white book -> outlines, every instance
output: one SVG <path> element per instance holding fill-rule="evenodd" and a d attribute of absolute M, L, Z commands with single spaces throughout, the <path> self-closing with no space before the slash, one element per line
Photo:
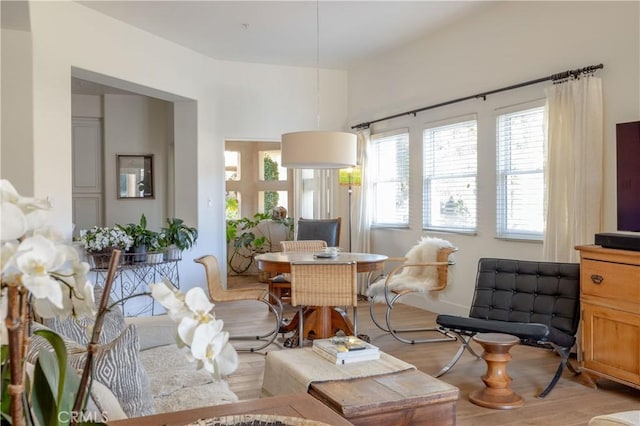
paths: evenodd
<path fill-rule="evenodd" d="M 379 348 L 356 337 L 350 336 L 348 337 L 343 337 L 324 339 L 317 339 L 313 341 L 313 350 L 317 352 L 322 352 L 327 354 L 331 360 L 357 359 L 361 360 L 366 357 L 377 356 L 379 359 Z"/>
<path fill-rule="evenodd" d="M 312 346 L 314 353 L 332 363 L 339 365 L 343 364 L 347 364 L 371 360 L 376 360 L 380 358 L 380 352 L 366 352 L 362 355 L 358 354 L 352 354 L 347 357 L 342 358 L 338 358 L 325 350 L 321 349 L 317 346 Z"/>

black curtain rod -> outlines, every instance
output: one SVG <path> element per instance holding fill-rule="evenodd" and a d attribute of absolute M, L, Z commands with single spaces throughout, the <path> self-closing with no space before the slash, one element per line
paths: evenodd
<path fill-rule="evenodd" d="M 481 98 L 486 101 L 486 96 L 497 93 L 523 87 L 551 80 L 555 81 L 565 79 L 572 77 L 577 77 L 584 73 L 592 73 L 599 69 L 604 68 L 603 64 L 589 66 L 582 68 L 573 70 L 569 70 L 544 77 L 481 93 L 452 100 L 421 108 L 389 116 L 371 121 L 358 124 L 350 128 L 356 130 L 369 128 L 371 124 L 380 122 L 400 117 L 406 115 L 415 115 L 420 112 L 460 102 L 468 100 Z"/>

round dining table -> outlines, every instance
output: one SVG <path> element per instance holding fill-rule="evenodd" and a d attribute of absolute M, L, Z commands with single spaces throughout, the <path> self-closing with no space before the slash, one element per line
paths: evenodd
<path fill-rule="evenodd" d="M 356 262 L 358 273 L 368 273 L 370 278 L 372 273 L 383 269 L 388 256 L 379 254 L 363 253 L 341 252 L 334 256 L 328 257 L 323 253 L 299 252 L 272 252 L 258 255 L 255 258 L 258 268 L 262 271 L 276 273 L 289 273 L 291 269 L 291 263 L 300 262 L 332 263 L 339 262 Z M 344 311 L 329 307 L 310 307 L 304 310 L 303 334 L 310 338 L 327 338 L 335 335 L 339 330 L 348 335 L 355 335 L 356 331 Z M 297 313 L 290 322 L 280 328 L 280 333 L 296 332 L 299 325 L 299 318 Z M 285 346 L 297 346 L 298 337 L 285 340 Z M 367 336 L 359 335 L 367 340 Z"/>
<path fill-rule="evenodd" d="M 258 268 L 262 271 L 280 273 L 290 273 L 290 262 L 316 262 L 321 263 L 344 262 L 350 262 L 355 261 L 357 264 L 357 269 L 358 273 L 371 272 L 383 269 L 388 256 L 379 254 L 363 253 L 339 252 L 336 256 L 328 257 L 319 257 L 324 255 L 323 253 L 297 252 L 272 252 L 258 255 L 255 258 Z"/>

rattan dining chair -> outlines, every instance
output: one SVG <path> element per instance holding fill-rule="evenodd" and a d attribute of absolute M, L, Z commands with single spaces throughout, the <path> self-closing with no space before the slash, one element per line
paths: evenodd
<path fill-rule="evenodd" d="M 324 240 L 305 240 L 301 241 L 295 240 L 286 240 L 280 242 L 281 250 L 283 252 L 318 252 L 323 250 L 328 246 Z M 269 292 L 271 293 L 280 299 L 282 303 L 286 303 L 290 302 L 290 291 L 291 287 L 290 278 L 290 274 L 285 273 L 269 279 Z"/>
<path fill-rule="evenodd" d="M 253 352 L 263 349 L 273 343 L 277 336 L 282 322 L 282 305 L 279 299 L 270 294 L 268 290 L 263 288 L 259 288 L 225 289 L 222 285 L 219 266 L 217 258 L 212 255 L 206 255 L 193 260 L 195 262 L 201 264 L 205 269 L 208 288 L 211 301 L 217 303 L 253 300 L 266 304 L 270 313 L 274 314 L 274 327 L 264 334 L 249 336 L 237 336 L 231 335 L 229 339 L 236 340 L 246 340 L 259 341 L 258 345 L 247 348 L 237 348 L 235 350 Z"/>
<path fill-rule="evenodd" d="M 291 267 L 291 305 L 299 307 L 299 347 L 303 346 L 305 335 L 303 307 L 322 307 L 353 306 L 353 321 L 354 335 L 357 335 L 357 262 L 333 262 L 329 263 L 311 262 L 292 262 Z M 334 334 L 337 330 L 328 330 L 330 334 Z M 317 329 L 317 334 L 322 334 Z"/>

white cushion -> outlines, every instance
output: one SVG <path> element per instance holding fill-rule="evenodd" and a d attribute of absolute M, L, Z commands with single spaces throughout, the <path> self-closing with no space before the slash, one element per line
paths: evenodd
<path fill-rule="evenodd" d="M 632 411 L 628 411 L 601 415 L 594 417 L 589 421 L 588 426 L 618 426 L 622 425 L 629 426 L 640 426 L 640 410 L 634 410 Z"/>

